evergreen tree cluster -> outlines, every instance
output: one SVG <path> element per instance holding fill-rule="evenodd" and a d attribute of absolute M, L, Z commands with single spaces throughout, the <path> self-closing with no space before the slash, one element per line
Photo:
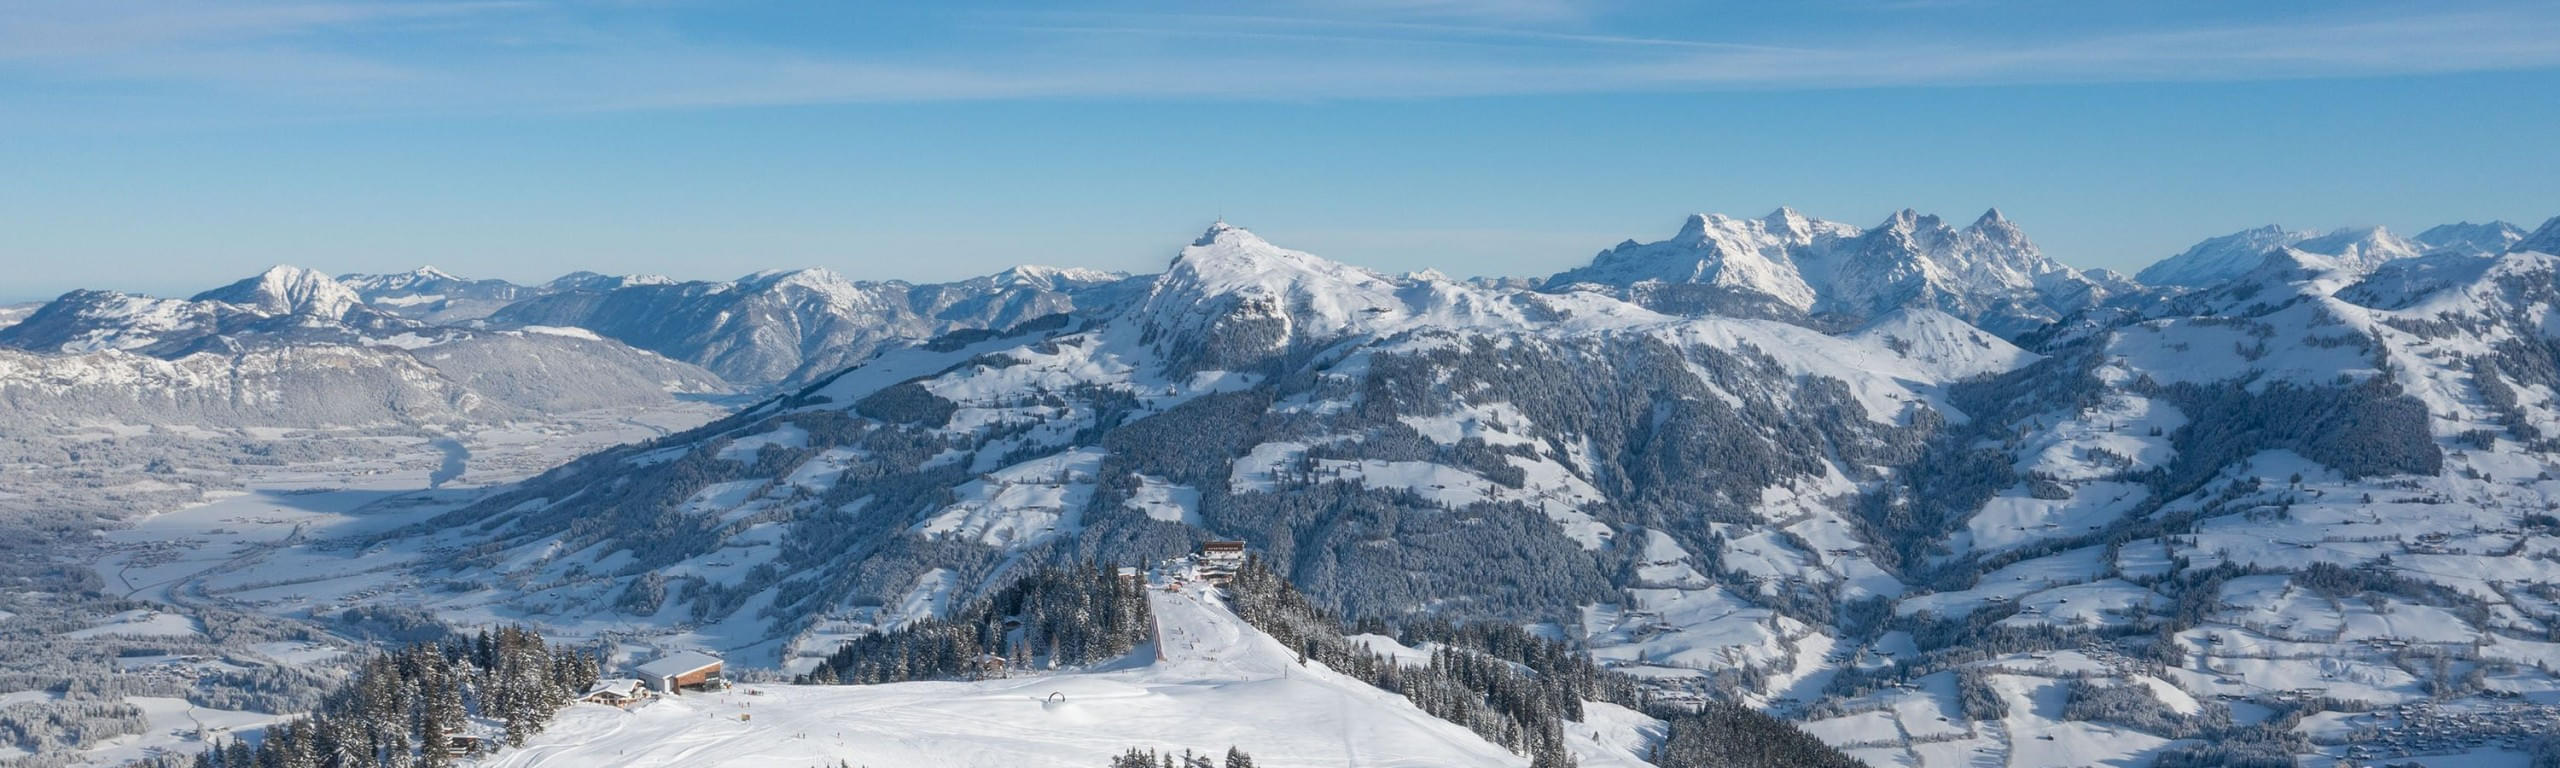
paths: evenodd
<path fill-rule="evenodd" d="M 1609 702 L 1671 719 L 1675 736 L 1689 731 L 1677 751 L 1666 743 L 1664 759 L 1695 759 L 1690 762 L 1657 762 L 1664 766 L 1854 766 L 1859 764 L 1784 721 L 1744 707 L 1716 705 L 1694 712 L 1656 708 L 1633 678 L 1601 668 L 1571 644 L 1541 638 L 1513 625 L 1489 622 L 1455 624 L 1429 616 L 1409 620 L 1396 634 L 1405 645 L 1437 644 L 1428 664 L 1408 667 L 1343 637 L 1342 624 L 1256 558 L 1247 562 L 1226 587 L 1232 607 L 1244 619 L 1308 659 L 1406 697 L 1426 713 L 1466 727 L 1493 742 L 1530 757 L 1533 768 L 1558 768 L 1575 764 L 1563 740 L 1563 722 L 1583 720 L 1585 701 Z M 1384 630 L 1382 620 L 1368 619 L 1361 630 Z"/>
<path fill-rule="evenodd" d="M 1232 746 L 1226 751 L 1223 760 L 1185 750 L 1178 755 L 1169 750 L 1162 752 L 1134 747 L 1126 752 L 1113 758 L 1107 768 L 1252 768 L 1256 765 L 1249 755 Z"/>
<path fill-rule="evenodd" d="M 2173 710 L 2155 696 L 2147 685 L 2138 682 L 2108 683 L 2085 679 L 2069 681 L 2063 719 L 2114 724 L 2151 734 L 2174 738 L 2192 738 L 2230 726 L 2230 717 L 2227 706 L 2213 708 L 2194 716 L 2184 715 Z"/>
<path fill-rule="evenodd" d="M 79 701 L 36 701 L 0 708 L 0 743 L 38 754 L 86 746 L 105 739 L 143 733 L 148 730 L 148 720 L 140 708 L 125 702 Z M 0 760 L 0 765 L 15 765 L 12 761 Z"/>
<path fill-rule="evenodd" d="M 454 736 L 475 735 L 493 724 L 507 745 L 519 745 L 546 725 L 552 716 L 596 683 L 600 665 L 593 655 L 550 644 L 530 629 L 507 627 L 466 640 L 415 644 L 368 659 L 349 681 L 326 698 L 314 714 L 269 727 L 256 747 L 237 741 L 202 752 L 191 765 L 198 768 L 440 768 L 456 764 L 450 746 Z"/>
<path fill-rule="evenodd" d="M 1231 605 L 1243 619 L 1297 652 L 1302 661 L 1311 660 L 1406 698 L 1427 714 L 1462 726 L 1514 752 L 1530 756 L 1535 767 L 1572 765 L 1562 737 L 1562 722 L 1581 719 L 1584 696 L 1598 694 L 1597 671 L 1591 676 L 1561 675 L 1549 678 L 1513 667 L 1514 662 L 1483 651 L 1446 645 L 1437 649 L 1426 666 L 1407 666 L 1344 638 L 1342 624 L 1256 558 L 1248 561 L 1226 586 Z M 1451 640 L 1476 634 L 1443 628 Z"/>
<path fill-rule="evenodd" d="M 803 678 L 803 682 L 823 684 L 867 684 L 929 679 L 980 678 L 1010 669 L 1081 666 L 1120 657 L 1150 638 L 1152 621 L 1142 582 L 1126 579 L 1104 566 L 1067 567 L 1040 570 L 945 617 L 924 619 L 893 632 L 872 632 L 848 642 Z"/>
<path fill-rule="evenodd" d="M 1737 704 L 1714 702 L 1688 714 L 1669 718 L 1668 735 L 1648 759 L 1659 768 L 1864 768 L 1862 764 L 1783 720 Z"/>

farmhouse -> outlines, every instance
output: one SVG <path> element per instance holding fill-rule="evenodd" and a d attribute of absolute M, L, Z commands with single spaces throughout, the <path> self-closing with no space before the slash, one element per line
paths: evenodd
<path fill-rule="evenodd" d="M 664 656 L 641 666 L 635 670 L 648 688 L 664 694 L 676 694 L 687 688 L 699 689 L 725 687 L 726 682 L 722 677 L 723 663 L 721 659 L 701 652 L 685 651 Z"/>

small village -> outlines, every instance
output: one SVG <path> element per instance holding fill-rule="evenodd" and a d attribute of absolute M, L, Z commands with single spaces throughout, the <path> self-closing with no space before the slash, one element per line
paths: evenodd
<path fill-rule="evenodd" d="M 2351 761 L 2377 761 L 2459 754 L 2482 748 L 2497 747 L 2511 750 L 2529 747 L 2532 740 L 2560 730 L 2560 706 L 2516 703 L 2449 707 L 2430 701 L 2419 701 L 2357 716 L 2366 721 L 2355 730 L 2344 755 Z"/>

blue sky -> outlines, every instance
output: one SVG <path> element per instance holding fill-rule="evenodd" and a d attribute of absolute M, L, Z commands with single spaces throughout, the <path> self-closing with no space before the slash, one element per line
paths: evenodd
<path fill-rule="evenodd" d="M 2308 3 L 1901 0 L 1653 4 L 1624 0 L 1303 0 L 1065 3 L 694 2 L 690 0 L 230 0 L 0 0 L 0 297 L 24 300 L 83 286 L 182 294 L 283 262 L 340 272 L 398 270 L 428 262 L 458 273 L 537 281 L 575 268 L 721 279 L 762 268 L 819 265 L 860 277 L 943 280 L 1033 261 L 1149 272 L 1219 213 L 1286 245 L 1392 271 L 1436 267 L 1454 274 L 1550 274 L 1624 238 L 1661 239 L 1692 211 L 1759 214 L 1780 205 L 1867 225 L 1906 205 L 1964 220 L 1997 205 L 2059 259 L 2078 265 L 2131 270 L 2203 237 L 2268 222 L 2306 228 L 2504 218 L 2530 227 L 2560 210 L 2560 8 L 2550 3 Z"/>

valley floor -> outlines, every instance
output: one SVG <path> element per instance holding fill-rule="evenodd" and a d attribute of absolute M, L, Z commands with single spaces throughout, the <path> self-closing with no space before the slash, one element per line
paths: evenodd
<path fill-rule="evenodd" d="M 65 466 L 23 445 L 0 461 L 8 492 L 0 492 L 0 515 L 26 516 L 21 507 L 85 516 L 94 533 L 62 537 L 49 548 L 57 560 L 94 570 L 99 598 L 84 598 L 78 582 L 31 581 L 37 588 L 13 593 L 0 613 L 0 631 L 16 631 L 0 644 L 0 655 L 41 671 L 39 690 L 0 693 L 0 704 L 101 702 L 90 693 L 68 702 L 58 691 L 65 682 L 107 678 L 142 715 L 142 731 L 103 739 L 76 753 L 72 764 L 117 765 L 156 754 L 189 754 L 216 740 L 249 735 L 280 717 L 240 703 L 206 706 L 188 699 L 206 693 L 232 703 L 258 694 L 226 689 L 219 677 L 267 667 L 304 669 L 324 681 L 353 648 L 340 640 L 295 640 L 308 619 L 367 604 L 423 553 L 356 549 L 343 543 L 413 523 L 477 498 L 487 485 L 513 481 L 602 447 L 665 435 L 723 415 L 727 403 L 681 402 L 670 405 L 561 414 L 540 422 L 484 426 L 462 433 L 252 430 L 240 433 L 101 425 L 44 436 L 95 460 Z M 300 452 L 261 464 L 217 460 L 251 445 L 300 447 Z M 202 459 L 156 474 L 126 463 L 159 455 Z M 78 664 L 47 663 L 64 648 L 24 629 L 57 627 Z M 29 757 L 22 749 L 0 747 L 0 759 Z"/>

